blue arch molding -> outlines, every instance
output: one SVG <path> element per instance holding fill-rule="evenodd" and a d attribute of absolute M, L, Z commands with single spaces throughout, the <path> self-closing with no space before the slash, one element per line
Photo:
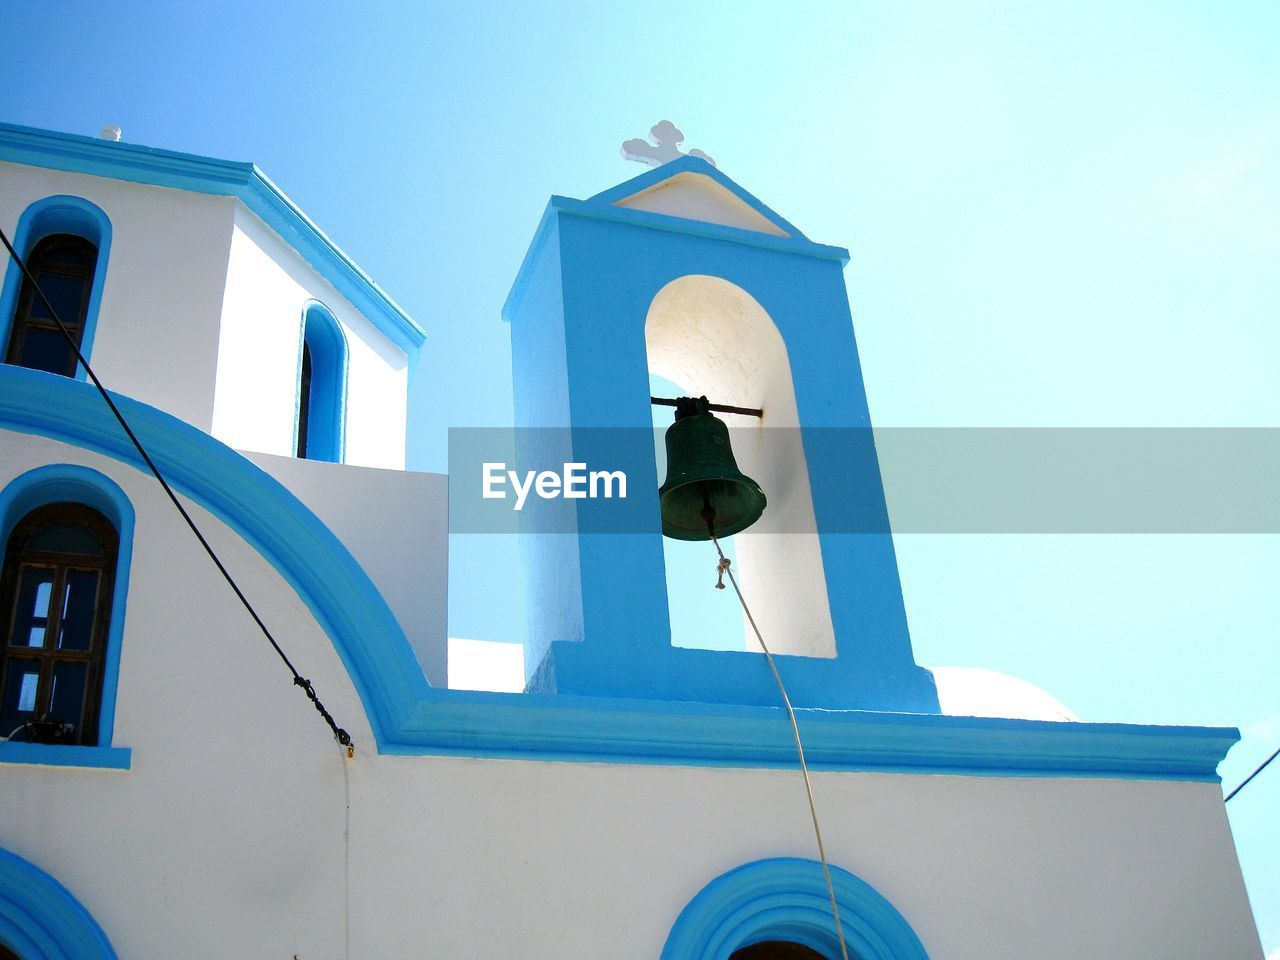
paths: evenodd
<path fill-rule="evenodd" d="M 755 861 L 725 873 L 704 887 L 681 913 L 670 933 L 661 960 L 727 960 L 735 950 L 765 941 L 776 940 L 802 944 L 833 960 L 841 956 L 828 892 L 820 863 L 792 857 Z M 903 916 L 869 884 L 832 864 L 830 870 L 847 948 L 856 960 L 929 960 L 922 944 Z"/>
<path fill-rule="evenodd" d="M 58 881 L 26 860 L 6 850 L 0 849 L 0 942 L 15 952 L 24 960 L 116 960 L 117 955 L 106 935 L 84 906 Z"/>
<path fill-rule="evenodd" d="M 582 697 L 439 690 L 430 688 L 397 621 L 369 578 L 333 533 L 282 485 L 238 453 L 191 426 L 146 404 L 117 396 L 121 408 L 172 485 L 233 528 L 271 563 L 307 604 L 344 663 L 367 714 L 380 753 L 751 767 L 794 767 L 791 732 L 781 708 Z M 1067 723 L 852 711 L 798 710 L 810 765 L 819 770 L 858 770 L 1010 776 L 1085 776 L 1218 782 L 1216 766 L 1240 736 L 1235 729 Z M 91 386 L 33 370 L 0 364 L 0 428 L 49 437 L 146 469 Z"/>
<path fill-rule="evenodd" d="M 300 387 L 303 344 L 310 348 L 312 366 L 307 458 L 336 463 L 343 463 L 344 452 L 348 357 L 347 343 L 338 320 L 325 305 L 315 300 L 309 300 L 303 307 L 299 339 L 298 382 Z M 301 390 L 295 412 L 295 450 L 300 419 Z"/>
<path fill-rule="evenodd" d="M 131 758 L 131 749 L 112 746 L 120 660 L 123 640 L 134 525 L 134 510 L 128 498 L 115 482 L 99 472 L 86 467 L 68 464 L 49 464 L 29 471 L 9 482 L 0 492 L 0 549 L 4 549 L 14 526 L 31 511 L 46 504 L 65 501 L 82 503 L 102 513 L 115 527 L 119 540 L 111 610 L 103 669 L 99 724 L 98 745 L 53 745 L 19 742 L 0 742 L 0 762 L 53 764 L 128 769 Z"/>
<path fill-rule="evenodd" d="M 366 274 L 253 164 L 229 161 L 51 131 L 0 123 L 0 160 L 206 194 L 238 198 L 284 240 L 399 347 L 407 353 L 411 373 L 427 334 Z"/>
<path fill-rule="evenodd" d="M 13 246 L 26 258 L 41 239 L 54 234 L 72 234 L 92 242 L 98 251 L 81 340 L 80 348 L 85 358 L 91 358 L 93 345 L 107 271 L 112 232 L 110 220 L 100 208 L 84 198 L 67 195 L 55 195 L 34 202 L 22 213 L 12 239 Z M 23 278 L 19 267 L 6 255 L 7 267 L 0 293 L 0 349 L 8 343 Z M 87 380 L 87 372 L 77 364 L 76 379 Z"/>

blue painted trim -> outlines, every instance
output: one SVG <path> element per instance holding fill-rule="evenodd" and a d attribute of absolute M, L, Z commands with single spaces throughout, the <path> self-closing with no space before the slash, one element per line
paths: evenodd
<path fill-rule="evenodd" d="M 560 215 L 625 224 L 640 228 L 712 239 L 778 252 L 847 264 L 850 258 L 847 249 L 815 243 L 804 238 L 781 237 L 718 224 L 597 203 L 595 199 L 584 201 L 553 195 L 550 200 L 502 309 L 502 318 L 509 323 L 517 310 L 531 278 L 532 269 L 548 237 L 553 236 L 551 225 Z"/>
<path fill-rule="evenodd" d="M 348 374 L 348 346 L 340 324 L 332 312 L 321 301 L 309 300 L 303 307 L 300 329 L 298 359 L 298 394 L 295 404 L 294 433 L 294 451 L 297 447 L 301 399 L 300 391 L 303 343 L 310 345 L 312 362 L 311 388 L 312 392 L 308 432 L 307 459 L 339 463 L 344 462 Z"/>
<path fill-rule="evenodd" d="M 305 602 L 335 645 L 364 703 L 377 738 L 382 741 L 429 688 L 396 618 L 362 569 L 332 532 L 276 480 L 235 451 L 201 431 L 149 405 L 116 394 L 116 402 L 168 481 L 239 533 L 273 565 Z M 109 456 L 145 472 L 145 466 L 92 386 L 34 370 L 0 364 L 0 426 L 56 439 Z"/>
<path fill-rule="evenodd" d="M 648 171 L 588 199 L 587 203 L 612 205 L 655 187 L 682 174 L 693 174 L 707 177 L 720 185 L 791 237 L 806 240 L 805 235 L 797 228 L 739 185 L 713 165 L 697 157 L 687 156 Z"/>
<path fill-rule="evenodd" d="M 447 755 L 601 762 L 792 768 L 795 748 L 781 708 L 564 696 L 434 690 L 428 685 L 405 636 L 382 596 L 339 540 L 293 494 L 246 458 L 186 423 L 128 397 L 116 400 L 172 485 L 235 530 L 273 565 L 309 607 L 344 663 L 365 708 L 379 751 L 386 754 Z M 1066 776 L 1218 782 L 1215 768 L 1239 737 L 1236 729 L 1064 723 L 853 711 L 799 710 L 798 714 L 811 765 L 818 769 L 1005 776 Z M 42 372 L 0 365 L 0 428 L 54 438 L 146 470 L 91 386 Z M 792 657 L 777 658 L 784 676 Z"/>
<path fill-rule="evenodd" d="M 103 930 L 84 906 L 57 880 L 30 862 L 7 850 L 0 849 L 0 941 L 25 960 L 116 960 L 117 955 Z"/>
<path fill-rule="evenodd" d="M 21 742 L 0 742 L 0 763 L 127 770 L 131 767 L 132 749 L 126 747 L 55 745 Z"/>
<path fill-rule="evenodd" d="M 55 234 L 71 234 L 92 242 L 98 251 L 86 312 L 80 348 L 86 359 L 91 359 L 108 264 L 112 233 L 110 220 L 100 208 L 84 198 L 66 195 L 58 195 L 44 198 L 31 204 L 20 217 L 11 242 L 25 261 L 40 240 Z M 0 358 L 5 356 L 23 279 L 21 271 L 11 257 L 5 256 L 8 265 L 0 292 L 0 352 Z M 77 363 L 75 378 L 87 381 L 87 372 Z"/>
<path fill-rule="evenodd" d="M 236 197 L 294 249 L 393 342 L 407 353 L 411 370 L 427 335 L 402 309 L 254 165 L 9 124 L 0 124 L 0 160 L 212 195 Z"/>
<path fill-rule="evenodd" d="M 801 944 L 833 960 L 840 958 L 839 943 L 821 863 L 793 857 L 755 861 L 727 872 L 706 885 L 683 910 L 670 931 L 661 960 L 727 960 L 735 950 L 765 941 L 777 940 Z M 842 928 L 850 956 L 862 960 L 929 960 L 926 951 L 910 925 L 891 903 L 866 882 L 833 864 L 829 866 Z"/>
<path fill-rule="evenodd" d="M 7 550 L 9 537 L 15 525 L 32 511 L 47 504 L 66 501 L 85 504 L 102 514 L 115 528 L 119 541 L 112 599 L 111 617 L 106 638 L 97 746 L 72 748 L 59 746 L 49 748 L 54 751 L 78 750 L 83 751 L 101 750 L 112 745 L 120 663 L 123 642 L 135 520 L 132 504 L 116 483 L 96 470 L 73 464 L 49 464 L 24 473 L 7 484 L 0 493 L 0 545 Z M 28 744 L 0 743 L 0 759 L 17 748 Z M 114 765 L 118 759 L 109 763 L 95 761 L 92 754 L 86 754 L 90 766 Z M 23 760 L 18 762 L 45 762 L 34 760 Z"/>

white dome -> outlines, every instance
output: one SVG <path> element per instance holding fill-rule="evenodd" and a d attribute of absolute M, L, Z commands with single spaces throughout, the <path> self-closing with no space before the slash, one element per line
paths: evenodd
<path fill-rule="evenodd" d="M 931 667 L 936 683 L 941 712 L 949 715 L 1077 722 L 1077 716 L 1053 696 L 1025 680 L 983 668 Z"/>

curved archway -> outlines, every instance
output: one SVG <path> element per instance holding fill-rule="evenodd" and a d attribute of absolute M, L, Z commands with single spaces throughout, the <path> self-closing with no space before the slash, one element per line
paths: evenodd
<path fill-rule="evenodd" d="M 12 241 L 16 250 L 26 259 L 42 239 L 58 234 L 67 234 L 82 238 L 96 247 L 97 253 L 80 342 L 81 353 L 87 358 L 91 356 L 106 275 L 112 232 L 110 220 L 101 208 L 84 198 L 70 195 L 56 195 L 41 199 L 28 206 L 19 219 Z M 8 345 L 23 278 L 16 264 L 10 261 L 0 292 L 0 345 Z M 86 379 L 87 373 L 77 364 L 76 379 Z"/>
<path fill-rule="evenodd" d="M 759 483 L 769 500 L 765 514 L 753 527 L 733 538 L 745 581 L 775 599 L 756 618 L 774 653 L 834 658 L 836 647 L 788 351 L 781 335 L 767 311 L 743 288 L 720 277 L 688 274 L 666 284 L 652 299 L 644 325 L 649 371 L 715 402 L 764 410 L 763 419 L 727 416 L 733 450 L 741 470 Z M 748 649 L 759 649 L 753 638 L 748 638 Z"/>
<path fill-rule="evenodd" d="M 0 943 L 8 947 L 24 960 L 116 960 L 117 955 L 105 933 L 84 906 L 58 881 L 28 861 L 8 851 L 0 849 Z"/>
<path fill-rule="evenodd" d="M 711 881 L 686 906 L 674 924 L 663 950 L 662 960 L 727 960 L 736 950 L 766 941 L 780 941 L 805 947 L 833 960 L 840 956 L 825 879 L 819 862 L 797 858 L 759 860 L 736 868 Z M 851 956 L 861 960 L 929 960 L 922 944 L 902 915 L 870 885 L 848 872 L 832 865 L 830 869 L 839 908 L 844 937 Z"/>

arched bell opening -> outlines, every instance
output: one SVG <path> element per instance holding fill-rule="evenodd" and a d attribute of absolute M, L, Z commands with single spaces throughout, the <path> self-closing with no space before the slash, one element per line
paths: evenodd
<path fill-rule="evenodd" d="M 706 396 L 714 403 L 764 410 L 761 418 L 723 414 L 739 469 L 758 483 L 769 500 L 764 514 L 755 524 L 730 539 L 736 553 L 735 570 L 739 571 L 749 602 L 756 596 L 753 612 L 772 650 L 779 653 L 832 658 L 837 654 L 787 348 L 772 318 L 745 290 L 721 278 L 692 274 L 666 284 L 653 299 L 646 316 L 645 335 L 649 374 L 683 387 L 681 395 Z M 680 596 L 671 581 L 682 574 L 686 547 L 702 548 L 707 568 L 714 576 L 715 549 L 707 543 L 679 544 L 664 538 L 669 596 Z M 677 645 L 706 647 L 707 642 L 690 642 L 678 620 L 681 609 L 672 605 L 672 633 Z M 709 602 L 732 600 L 732 593 L 713 593 Z M 746 649 L 759 650 L 753 636 L 747 634 Z M 668 407 L 665 415 L 655 422 L 672 423 Z"/>
<path fill-rule="evenodd" d="M 687 541 L 663 537 L 663 550 L 672 646 L 704 649 L 744 651 L 748 649 L 745 619 L 735 596 L 730 591 L 714 591 L 715 550 L 706 542 Z M 656 484 L 661 484 L 667 472 L 666 432 L 673 422 L 673 409 L 665 406 L 653 406 L 656 473 Z M 691 395 L 691 388 L 652 373 L 649 379 L 651 396 L 674 397 Z M 736 547 L 737 536 L 722 540 L 722 547 L 737 571 L 739 566 Z M 745 578 L 739 577 L 745 588 Z"/>

